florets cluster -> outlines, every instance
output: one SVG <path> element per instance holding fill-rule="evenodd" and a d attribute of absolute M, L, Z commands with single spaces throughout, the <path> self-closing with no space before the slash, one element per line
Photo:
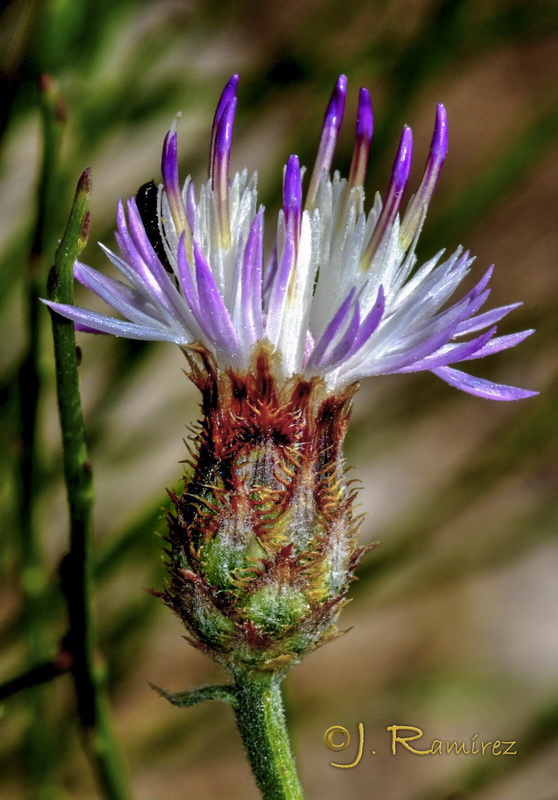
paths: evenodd
<path fill-rule="evenodd" d="M 452 365 L 482 357 L 519 344 L 532 330 L 496 337 L 496 323 L 518 304 L 478 313 L 489 295 L 490 268 L 470 291 L 453 303 L 451 298 L 470 270 L 473 259 L 460 248 L 444 261 L 442 251 L 418 268 L 414 249 L 447 151 L 447 122 L 444 107 L 438 104 L 433 136 L 422 181 L 402 214 L 402 204 L 409 177 L 412 155 L 412 131 L 404 126 L 385 199 L 376 196 L 369 212 L 365 207 L 364 182 L 373 127 L 371 102 L 366 88 L 360 91 L 353 158 L 348 179 L 330 173 L 345 106 L 346 77 L 339 77 L 326 112 L 317 157 L 304 197 L 299 159 L 291 155 L 284 170 L 283 206 L 278 216 L 275 243 L 268 257 L 264 259 L 264 210 L 257 202 L 257 175 L 244 171 L 229 178 L 229 168 L 238 76 L 233 76 L 224 90 L 217 107 L 212 128 L 209 179 L 197 192 L 189 176 L 182 186 L 178 174 L 176 122 L 165 139 L 162 161 L 163 185 L 148 184 L 118 209 L 116 238 L 121 256 L 102 248 L 128 283 L 115 280 L 77 262 L 74 276 L 125 317 L 125 321 L 71 306 L 50 305 L 74 321 L 80 330 L 143 339 L 173 341 L 185 350 L 195 343 L 210 351 L 219 369 L 247 370 L 258 344 L 265 341 L 280 358 L 279 371 L 285 381 L 298 374 L 305 379 L 320 375 L 331 392 L 367 376 L 427 370 L 464 391 L 492 399 L 515 400 L 534 393 L 469 376 Z"/>

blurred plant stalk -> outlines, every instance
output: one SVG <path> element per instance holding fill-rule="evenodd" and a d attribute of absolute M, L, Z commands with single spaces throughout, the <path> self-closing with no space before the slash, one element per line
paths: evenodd
<path fill-rule="evenodd" d="M 84 738 L 84 745 L 93 767 L 102 795 L 108 800 L 128 800 L 131 796 L 118 746 L 112 729 L 106 687 L 106 671 L 96 652 L 97 638 L 93 598 L 93 478 L 86 447 L 79 386 L 78 357 L 73 324 L 54 315 L 52 319 L 58 404 L 62 432 L 64 469 L 70 517 L 70 551 L 63 560 L 61 571 L 62 588 L 68 605 L 69 631 L 64 644 L 71 655 L 78 710 Z M 90 216 L 89 205 L 91 182 L 89 170 L 85 170 L 78 183 L 66 229 L 57 251 L 54 265 L 49 275 L 48 297 L 57 301 L 71 302 L 73 298 L 73 265 L 87 242 Z"/>

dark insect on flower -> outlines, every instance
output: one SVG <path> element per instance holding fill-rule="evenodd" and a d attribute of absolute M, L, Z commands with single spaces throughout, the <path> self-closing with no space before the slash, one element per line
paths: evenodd
<path fill-rule="evenodd" d="M 138 212 L 144 227 L 146 234 L 155 253 L 168 273 L 174 276 L 174 270 L 166 254 L 158 213 L 159 197 L 159 191 L 154 181 L 149 181 L 141 186 L 136 193 L 136 201 Z M 178 280 L 176 282 L 177 289 L 179 287 Z"/>

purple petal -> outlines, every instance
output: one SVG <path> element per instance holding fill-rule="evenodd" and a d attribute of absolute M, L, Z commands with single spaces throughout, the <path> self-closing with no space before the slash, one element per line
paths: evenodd
<path fill-rule="evenodd" d="M 80 332 L 91 334 L 100 335 L 108 335 L 104 332 L 97 329 L 78 322 L 74 321 L 74 327 L 75 331 Z"/>
<path fill-rule="evenodd" d="M 140 289 L 151 295 L 156 302 L 166 310 L 170 311 L 170 305 L 165 293 L 157 281 L 152 272 L 145 263 L 133 242 L 128 230 L 122 201 L 119 201 L 117 211 L 117 231 L 115 237 L 124 258 L 122 261 L 104 247 L 105 252 L 126 278 Z"/>
<path fill-rule="evenodd" d="M 490 289 L 486 289 L 472 299 L 469 293 L 462 300 L 455 303 L 449 310 L 460 308 L 461 312 L 459 315 L 459 320 L 464 321 L 474 316 L 479 309 L 483 306 L 490 295 L 491 291 Z"/>
<path fill-rule="evenodd" d="M 152 277 L 143 263 L 139 266 L 129 263 L 101 243 L 100 247 L 111 262 L 142 296 L 149 297 L 149 301 L 153 303 L 154 306 L 167 312 L 167 308 L 158 295 L 158 287 L 152 286 Z M 122 238 L 117 232 L 115 236 L 123 255 L 129 256 L 123 245 Z M 148 275 L 150 279 L 144 279 L 142 270 Z M 141 261 L 138 254 L 136 254 L 138 261 Z"/>
<path fill-rule="evenodd" d="M 452 321 L 451 323 L 457 322 L 457 327 L 453 330 L 452 335 L 456 335 L 460 329 L 460 325 L 474 315 L 485 303 L 490 294 L 490 289 L 484 289 L 491 277 L 493 270 L 492 265 L 474 287 L 461 299 L 451 306 L 432 318 L 437 325 L 444 320 Z M 487 326 L 482 324 L 481 328 Z"/>
<path fill-rule="evenodd" d="M 494 265 L 491 265 L 484 274 L 475 286 L 467 293 L 466 297 L 472 300 L 474 299 L 484 291 L 490 280 L 492 276 L 494 269 Z"/>
<path fill-rule="evenodd" d="M 210 171 L 209 177 L 212 181 L 212 174 L 215 152 L 215 146 L 217 133 L 224 111 L 231 100 L 235 98 L 240 78 L 238 74 L 233 74 L 224 88 L 217 105 L 212 126 L 209 163 Z"/>
<path fill-rule="evenodd" d="M 462 333 L 461 325 L 474 315 L 483 306 L 490 294 L 490 289 L 485 288 L 491 277 L 494 268 L 492 265 L 485 273 L 475 286 L 463 297 L 458 301 L 432 318 L 431 322 L 438 326 L 442 323 L 452 324 L 452 336 L 447 339 Z M 486 327 L 486 324 L 478 327 L 475 326 L 474 330 Z"/>
<path fill-rule="evenodd" d="M 353 344 L 346 357 L 347 359 L 353 356 L 362 348 L 379 326 L 383 316 L 385 308 L 385 295 L 383 285 L 380 285 L 374 305 L 362 322 L 355 338 Z"/>
<path fill-rule="evenodd" d="M 267 307 L 266 334 L 275 345 L 278 340 L 280 330 L 283 323 L 283 309 L 285 296 L 291 275 L 296 263 L 296 258 L 294 237 L 290 236 L 287 232 L 283 249 L 273 281 L 270 291 Z"/>
<path fill-rule="evenodd" d="M 440 103 L 437 106 L 435 125 L 431 143 L 429 159 L 426 168 L 439 169 L 444 162 L 448 151 L 448 131 L 447 114 L 444 105 Z"/>
<path fill-rule="evenodd" d="M 151 305 L 144 295 L 131 287 L 102 274 L 82 263 L 76 262 L 74 266 L 74 277 L 83 285 L 102 299 L 125 317 L 134 322 L 142 324 L 147 324 L 161 321 L 157 315 L 157 309 Z"/>
<path fill-rule="evenodd" d="M 179 283 L 186 301 L 196 320 L 201 316 L 197 288 L 194 281 L 190 264 L 187 257 L 184 234 L 182 234 L 178 243 L 177 256 L 177 270 Z"/>
<path fill-rule="evenodd" d="M 412 159 L 412 131 L 408 126 L 404 126 L 392 172 L 386 199 L 370 240 L 362 259 L 365 266 L 370 266 L 374 256 L 384 239 L 385 235 L 388 235 L 398 213 L 409 178 Z"/>
<path fill-rule="evenodd" d="M 472 315 L 483 305 L 490 294 L 490 290 L 487 289 L 471 302 L 467 296 L 431 318 L 428 324 L 435 325 L 438 329 L 442 323 L 452 327 L 452 333 L 448 340 L 457 334 L 458 327 L 462 321 L 467 319 Z"/>
<path fill-rule="evenodd" d="M 523 303 L 515 303 L 510 305 L 493 309 L 478 316 L 463 321 L 458 327 L 456 331 L 456 335 L 463 335 L 471 333 L 498 322 L 511 311 L 521 306 Z"/>
<path fill-rule="evenodd" d="M 173 198 L 181 198 L 178 167 L 177 144 L 176 121 L 166 135 L 163 146 L 161 165 L 161 171 L 165 190 L 169 198 L 169 202 Z"/>
<path fill-rule="evenodd" d="M 348 182 L 348 189 L 364 183 L 368 161 L 371 141 L 373 130 L 373 115 L 371 102 L 369 92 L 364 88 L 360 89 L 356 123 L 355 142 Z"/>
<path fill-rule="evenodd" d="M 398 207 L 401 199 L 400 196 L 404 191 L 408 183 L 412 159 L 412 152 L 413 142 L 412 131 L 409 127 L 405 125 L 402 132 L 398 149 L 392 170 L 391 178 L 387 197 L 394 202 L 399 200 Z M 387 201 L 385 205 L 390 205 Z"/>
<path fill-rule="evenodd" d="M 479 357 L 476 353 L 481 350 L 494 335 L 496 331 L 495 326 L 483 334 L 469 341 L 456 344 L 447 344 L 423 359 L 418 360 L 407 366 L 396 371 L 400 373 L 408 373 L 434 369 L 464 360 L 470 357 Z"/>
<path fill-rule="evenodd" d="M 263 338 L 262 293 L 263 243 L 263 210 L 259 210 L 252 223 L 244 253 L 241 284 L 242 284 L 246 318 L 246 323 L 254 340 Z"/>
<path fill-rule="evenodd" d="M 344 114 L 347 86 L 347 77 L 342 75 L 338 78 L 325 113 L 318 153 L 309 186 L 306 202 L 306 208 L 312 208 L 315 201 L 316 195 L 323 172 L 329 173 L 331 166 L 334 152 Z"/>
<path fill-rule="evenodd" d="M 181 318 L 184 310 L 183 303 L 174 283 L 170 279 L 169 275 L 161 263 L 148 238 L 138 211 L 135 198 L 130 198 L 127 203 L 129 223 L 129 238 L 125 227 L 119 225 L 119 232 L 121 237 L 125 237 L 125 246 L 135 265 L 141 265 L 141 271 L 149 286 L 150 293 L 155 295 L 173 317 Z"/>
<path fill-rule="evenodd" d="M 223 350 L 230 356 L 234 355 L 235 350 L 238 346 L 238 339 L 228 311 L 222 297 L 210 267 L 198 245 L 194 242 L 194 257 L 196 272 L 196 280 L 199 298 L 200 314 L 198 321 L 202 330 Z"/>
<path fill-rule="evenodd" d="M 513 401 L 537 395 L 540 393 L 493 382 L 473 376 L 467 374 L 453 368 L 447 366 L 432 370 L 432 372 L 447 383 L 465 392 L 488 399 L 504 401 Z"/>
<path fill-rule="evenodd" d="M 459 360 L 472 360 L 482 358 L 486 356 L 494 354 L 513 347 L 525 340 L 530 335 L 535 332 L 533 328 L 528 330 L 493 338 L 483 347 L 474 353 L 466 357 L 463 357 Z"/>
<path fill-rule="evenodd" d="M 409 349 L 405 347 L 403 342 L 399 342 L 397 351 L 393 353 L 389 353 L 379 359 L 377 374 L 389 374 L 399 372 L 403 370 L 403 368 L 413 364 L 417 361 L 435 352 L 452 338 L 455 329 L 455 325 L 436 330 L 436 331 L 425 339 Z"/>
<path fill-rule="evenodd" d="M 175 121 L 166 136 L 164 142 L 162 154 L 161 170 L 162 174 L 164 187 L 168 200 L 170 209 L 178 235 L 185 230 L 189 230 L 181 192 L 178 167 L 176 121 Z"/>
<path fill-rule="evenodd" d="M 325 369 L 333 369 L 345 360 L 352 347 L 356 335 L 360 325 L 360 309 L 358 301 L 354 304 L 353 314 L 345 332 L 329 357 L 322 359 L 320 366 Z"/>
<path fill-rule="evenodd" d="M 410 245 L 424 217 L 424 213 L 430 202 L 436 186 L 448 149 L 447 115 L 443 104 L 438 104 L 435 125 L 429 155 L 421 183 L 417 192 L 405 214 L 401 229 L 402 246 L 406 248 Z"/>
<path fill-rule="evenodd" d="M 219 187 L 223 180 L 223 175 L 226 175 L 228 180 L 228 173 L 232 143 L 233 131 L 237 102 L 237 98 L 233 97 L 226 105 L 220 118 L 216 133 L 213 157 L 213 188 Z"/>
<path fill-rule="evenodd" d="M 173 332 L 161 328 L 124 321 L 81 308 L 42 300 L 44 304 L 63 316 L 73 321 L 84 331 L 98 333 L 104 333 L 127 338 L 142 340 L 167 341 L 185 345 L 189 340 L 187 336 L 180 336 Z"/>
<path fill-rule="evenodd" d="M 212 187 L 215 193 L 216 202 L 219 220 L 219 227 L 223 248 L 228 249 L 230 242 L 229 197 L 229 172 L 233 130 L 237 101 L 235 96 L 227 104 L 224 109 L 217 128 L 212 168 Z"/>
<path fill-rule="evenodd" d="M 347 317 L 357 289 L 353 288 L 342 303 L 333 317 L 316 343 L 307 363 L 309 369 L 321 366 L 323 357 L 329 346 L 342 327 Z"/>
<path fill-rule="evenodd" d="M 283 194 L 283 207 L 286 226 L 290 233 L 298 239 L 300 231 L 302 204 L 302 188 L 300 167 L 297 155 L 290 155 L 285 171 Z"/>

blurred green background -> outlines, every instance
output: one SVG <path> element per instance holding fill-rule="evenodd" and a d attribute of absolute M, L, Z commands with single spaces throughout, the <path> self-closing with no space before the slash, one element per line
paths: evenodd
<path fill-rule="evenodd" d="M 436 101 L 446 103 L 450 122 L 450 152 L 420 245 L 421 257 L 462 243 L 478 256 L 476 275 L 495 261 L 491 306 L 525 301 L 501 327 L 503 333 L 534 326 L 538 333 L 517 349 L 475 365 L 475 374 L 541 391 L 540 397 L 515 404 L 490 403 L 455 391 L 428 374 L 369 379 L 358 394 L 346 453 L 362 483 L 363 541 L 382 543 L 363 563 L 343 620 L 350 633 L 309 657 L 288 679 L 289 722 L 308 800 L 557 800 L 558 712 L 557 380 L 558 6 L 553 0 L 282 0 L 209 0 L 16 0 L 5 5 L 0 22 L 2 72 L 0 236 L 1 412 L 1 681 L 13 677 L 30 662 L 53 656 L 66 624 L 56 571 L 68 542 L 48 313 L 40 307 L 36 330 L 37 369 L 25 371 L 30 345 L 27 302 L 30 287 L 41 292 L 80 172 L 91 165 L 93 177 L 92 228 L 84 260 L 95 267 L 106 263 L 95 241 L 111 246 L 116 202 L 159 174 L 161 141 L 178 110 L 182 172 L 204 180 L 212 112 L 222 86 L 233 71 L 242 73 L 232 166 L 259 170 L 262 200 L 272 213 L 278 206 L 283 163 L 292 151 L 311 165 L 325 104 L 338 73 L 349 77 L 348 113 L 334 165 L 348 167 L 358 87 L 366 84 L 373 96 L 376 126 L 368 182 L 369 195 L 385 188 L 400 129 L 405 121 L 415 129 L 415 186 L 427 154 Z M 216 666 L 183 642 L 181 625 L 144 587 L 161 587 L 164 575 L 157 533 L 164 533 L 165 488 L 180 485 L 186 425 L 198 416 L 196 391 L 181 373 L 185 363 L 176 347 L 81 335 L 81 375 L 88 436 L 96 483 L 97 595 L 102 650 L 107 660 L 115 721 L 138 800 L 249 800 L 258 796 L 228 707 L 216 703 L 179 711 L 151 692 L 148 681 L 177 691 L 225 679 Z M 0 754 L 1 800 L 92 798 L 97 794 L 82 750 L 69 677 L 60 677 L 37 694 L 22 693 L 2 703 Z M 390 755 L 387 725 L 416 725 L 431 739 L 517 740 L 518 756 L 508 757 Z M 46 171 L 41 159 L 45 133 L 39 75 L 55 77 L 64 101 L 66 122 L 48 123 Z M 21 415 L 37 401 L 36 459 L 23 489 Z M 346 726 L 354 740 L 347 752 L 332 754 L 323 746 L 323 732 L 331 725 Z M 365 753 L 357 768 L 342 771 L 328 764 L 353 760 L 358 722 L 365 723 Z M 22 596 L 22 584 L 37 598 L 32 622 Z M 20 579 L 32 528 L 33 569 Z M 91 297 L 78 294 L 78 301 L 99 309 Z M 36 197 L 42 168 L 46 193 Z"/>

